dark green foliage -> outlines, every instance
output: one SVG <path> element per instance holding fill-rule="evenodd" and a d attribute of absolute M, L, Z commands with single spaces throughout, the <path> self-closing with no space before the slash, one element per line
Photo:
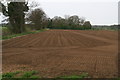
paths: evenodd
<path fill-rule="evenodd" d="M 20 33 L 25 32 L 25 27 L 24 26 L 25 22 L 24 18 L 25 16 L 24 11 L 27 11 L 28 9 L 27 4 L 26 6 L 25 2 L 10 2 L 8 5 L 8 10 L 9 20 L 11 25 L 10 30 L 14 33 Z"/>
<path fill-rule="evenodd" d="M 5 16 L 9 16 L 9 24 L 10 22 L 9 30 L 10 28 L 11 32 L 16 33 L 20 33 L 25 32 L 25 27 L 24 26 L 25 22 L 24 17 L 25 17 L 25 13 L 23 12 L 28 11 L 28 7 L 26 3 L 24 2 L 11 2 L 9 3 L 8 4 L 8 11 L 7 11 L 5 6 L 2 4 L 2 11 Z"/>
<path fill-rule="evenodd" d="M 87 21 L 83 24 L 83 28 L 84 27 L 87 29 L 91 29 L 92 26 L 89 21 Z"/>
<path fill-rule="evenodd" d="M 91 25 L 89 21 L 85 21 L 84 19 L 80 18 L 76 15 L 72 16 L 71 16 L 66 19 L 65 19 L 61 17 L 55 16 L 53 19 L 49 20 L 49 24 L 48 28 L 55 29 L 67 29 L 80 30 L 91 29 L 92 26 Z"/>

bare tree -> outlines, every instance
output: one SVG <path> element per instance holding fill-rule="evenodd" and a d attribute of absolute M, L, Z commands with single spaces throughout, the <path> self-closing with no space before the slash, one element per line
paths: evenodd
<path fill-rule="evenodd" d="M 44 11 L 40 8 L 36 9 L 30 12 L 28 16 L 28 20 L 31 21 L 31 24 L 34 24 L 36 30 L 37 29 L 38 30 L 43 28 L 42 24 L 43 26 L 43 24 L 47 19 L 46 20 L 46 15 Z"/>

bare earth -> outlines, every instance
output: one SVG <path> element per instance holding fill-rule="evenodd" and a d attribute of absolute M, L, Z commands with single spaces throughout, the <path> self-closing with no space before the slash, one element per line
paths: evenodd
<path fill-rule="evenodd" d="M 118 39 L 117 35 L 118 35 L 117 31 L 107 31 L 103 30 L 99 31 L 85 30 L 86 31 L 76 30 L 47 30 L 49 31 L 41 32 L 36 34 L 32 34 L 8 40 L 3 41 L 2 47 L 3 45 L 2 59 L 2 63 L 3 73 L 17 71 L 21 70 L 23 71 L 34 70 L 39 71 L 39 76 L 50 78 L 52 77 L 63 76 L 75 75 L 79 75 L 82 73 L 80 72 L 85 72 L 89 73 L 90 76 L 96 78 L 112 78 L 117 77 L 118 69 L 118 63 L 117 65 L 118 59 L 118 48 L 117 50 Z"/>

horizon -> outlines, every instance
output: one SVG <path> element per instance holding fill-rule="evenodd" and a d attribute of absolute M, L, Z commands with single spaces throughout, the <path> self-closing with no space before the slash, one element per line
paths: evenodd
<path fill-rule="evenodd" d="M 55 16 L 65 17 L 63 16 L 66 15 L 70 15 L 70 16 L 74 15 L 78 15 L 80 17 L 85 17 L 87 21 L 90 21 L 92 25 L 112 25 L 116 24 L 117 26 L 118 22 L 118 0 L 96 0 L 98 1 L 94 0 L 90 1 L 86 0 L 60 0 L 54 1 L 56 0 L 50 0 L 46 1 L 42 0 L 36 1 L 38 0 L 34 0 L 35 1 L 39 3 L 41 8 L 42 8 L 49 17 L 52 18 Z M 30 1 L 34 1 L 32 0 L 30 0 Z"/>
<path fill-rule="evenodd" d="M 78 15 L 80 17 L 85 17 L 86 19 L 86 21 L 91 21 L 89 22 L 93 25 L 118 25 L 119 20 L 118 17 L 118 3 L 117 1 L 119 0 L 108 0 L 110 1 L 106 0 L 103 1 L 99 0 L 98 1 L 92 0 L 91 2 L 86 0 L 85 1 L 81 0 L 80 1 L 76 0 L 70 0 L 68 3 L 68 0 L 60 0 L 56 1 L 54 0 L 50 0 L 46 1 L 42 0 L 36 1 L 38 0 L 33 0 L 39 3 L 40 4 L 40 8 L 42 8 L 45 13 L 46 13 L 48 17 L 53 18 L 55 16 L 65 17 L 63 16 L 66 15 L 70 15 L 70 16 L 74 15 Z M 1 22 L 3 18 L 4 17 L 0 15 L 0 24 Z M 30 2 L 34 1 L 32 0 L 28 1 Z"/>

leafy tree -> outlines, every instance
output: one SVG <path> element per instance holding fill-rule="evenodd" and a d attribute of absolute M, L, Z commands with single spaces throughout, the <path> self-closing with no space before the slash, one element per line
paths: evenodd
<path fill-rule="evenodd" d="M 52 20 L 52 26 L 55 28 L 63 28 L 65 25 L 65 19 L 61 17 L 57 16 L 55 16 Z"/>
<path fill-rule="evenodd" d="M 68 18 L 70 25 L 79 25 L 80 23 L 80 18 L 76 15 L 69 17 L 69 20 Z"/>
<path fill-rule="evenodd" d="M 38 9 L 33 10 L 29 13 L 28 18 L 29 21 L 31 21 L 31 24 L 34 24 L 36 30 L 39 30 L 45 28 L 43 27 L 47 20 L 46 14 L 45 13 L 42 9 L 38 8 Z"/>
<path fill-rule="evenodd" d="M 52 28 L 52 19 L 48 18 L 48 26 L 46 27 L 51 28 Z"/>
<path fill-rule="evenodd" d="M 80 16 L 74 15 L 72 17 L 71 15 L 68 19 L 69 26 L 73 29 L 76 29 L 80 27 L 81 25 L 80 19 L 81 20 L 79 17 Z"/>
<path fill-rule="evenodd" d="M 6 9 L 6 5 L 5 7 L 2 3 L 2 12 L 5 16 L 9 16 L 10 28 L 10 30 L 14 33 L 21 33 L 25 31 L 25 27 L 24 26 L 25 22 L 24 17 L 25 17 L 25 13 L 23 12 L 27 12 L 29 9 L 26 3 L 24 2 L 12 2 L 8 3 L 8 12 Z"/>
<path fill-rule="evenodd" d="M 91 25 L 90 21 L 85 21 L 85 24 L 84 22 L 83 27 L 87 29 L 91 29 L 92 25 Z"/>
<path fill-rule="evenodd" d="M 83 17 L 80 18 L 79 16 L 75 15 L 71 16 L 67 15 L 65 15 L 65 18 L 59 17 L 60 16 L 55 16 L 55 17 L 51 19 L 50 24 L 51 22 L 51 28 L 60 29 L 87 29 L 91 28 L 91 26 L 90 22 L 86 21 L 88 22 L 85 22 L 85 18 Z"/>

